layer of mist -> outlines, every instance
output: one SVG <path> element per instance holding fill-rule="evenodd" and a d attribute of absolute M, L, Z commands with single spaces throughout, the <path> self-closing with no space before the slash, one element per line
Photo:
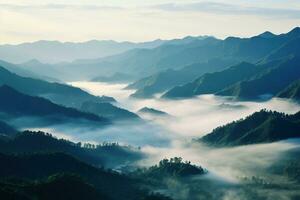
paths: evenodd
<path fill-rule="evenodd" d="M 212 199 L 249 199 L 253 198 L 262 199 L 290 199 L 290 195 L 298 195 L 298 185 L 294 186 L 287 180 L 280 176 L 276 177 L 268 170 L 275 164 L 283 158 L 286 152 L 300 149 L 300 143 L 297 139 L 265 144 L 243 146 L 231 148 L 213 148 L 200 143 L 191 142 L 193 138 L 199 138 L 219 126 L 245 117 L 262 109 L 274 110 L 291 114 L 295 113 L 300 110 L 300 106 L 296 103 L 282 99 L 274 98 L 268 101 L 260 102 L 235 101 L 231 99 L 212 95 L 203 95 L 192 99 L 171 101 L 157 98 L 151 99 L 140 99 L 128 98 L 133 90 L 122 90 L 127 85 L 90 82 L 72 82 L 71 84 L 87 91 L 94 95 L 102 95 L 113 96 L 118 101 L 117 105 L 134 112 L 144 107 L 153 108 L 168 113 L 168 115 L 159 116 L 154 114 L 139 114 L 145 121 L 125 121 L 111 124 L 104 127 L 93 127 L 70 124 L 62 124 L 45 128 L 39 127 L 34 129 L 52 133 L 57 137 L 66 139 L 76 142 L 87 142 L 91 143 L 112 142 L 139 147 L 146 157 L 138 162 L 136 167 L 147 167 L 157 164 L 162 158 L 181 157 L 208 170 L 208 174 L 191 180 L 167 179 L 163 181 L 166 188 L 159 188 L 159 192 L 170 195 L 175 199 L 207 199 L 208 195 Z M 280 187 L 287 186 L 288 190 Z M 171 195 L 176 193 L 177 197 Z M 208 186 L 203 188 L 203 184 Z"/>

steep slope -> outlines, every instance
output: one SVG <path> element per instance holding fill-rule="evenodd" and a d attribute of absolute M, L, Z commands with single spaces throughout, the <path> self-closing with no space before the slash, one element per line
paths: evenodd
<path fill-rule="evenodd" d="M 60 69 L 55 69 L 52 65 L 43 63 L 35 59 L 33 59 L 26 62 L 16 65 L 15 66 L 22 70 L 27 70 L 31 72 L 33 72 L 39 77 L 29 76 L 29 77 L 33 78 L 37 78 L 43 80 L 45 80 L 51 82 L 63 82 L 60 80 L 66 76 L 67 75 L 58 70 Z"/>
<path fill-rule="evenodd" d="M 275 112 L 262 110 L 245 118 L 214 129 L 212 132 L 198 140 L 199 142 L 203 142 L 210 145 L 222 147 L 223 146 L 232 146 L 252 144 L 273 142 L 286 139 L 300 137 L 299 131 L 300 127 L 300 122 L 299 113 L 292 115 L 286 115 L 282 113 Z"/>
<path fill-rule="evenodd" d="M 0 112 L 7 114 L 10 117 L 34 116 L 43 118 L 43 120 L 49 119 L 55 121 L 63 122 L 64 120 L 73 119 L 79 119 L 97 122 L 105 124 L 109 121 L 104 118 L 99 117 L 96 115 L 82 112 L 72 108 L 65 107 L 55 104 L 50 101 L 43 98 L 26 95 L 19 92 L 8 86 L 5 85 L 0 87 Z"/>
<path fill-rule="evenodd" d="M 287 60 L 283 60 L 280 64 L 261 73 L 256 76 L 256 77 L 249 80 L 243 81 L 229 87 L 217 93 L 219 95 L 230 96 L 234 96 L 241 99 L 257 99 L 266 96 L 273 96 L 285 88 L 290 84 L 296 80 L 300 78 L 300 57 L 294 57 Z"/>
<path fill-rule="evenodd" d="M 288 42 L 282 46 L 278 49 L 276 49 L 269 55 L 263 60 L 264 62 L 277 59 L 292 58 L 290 57 L 300 56 L 300 46 L 299 48 L 300 42 L 300 34 L 299 37 L 296 38 Z"/>
<path fill-rule="evenodd" d="M 247 79 L 252 76 L 262 71 L 265 67 L 252 65 L 253 64 L 243 62 L 237 65 L 224 70 L 219 72 L 205 74 L 199 78 L 192 82 L 184 85 L 175 87 L 164 94 L 162 98 L 180 98 L 191 97 L 197 95 L 204 94 L 215 93 L 237 82 Z"/>
<path fill-rule="evenodd" d="M 39 79 L 43 76 L 40 76 L 34 72 L 30 70 L 25 69 L 11 63 L 1 60 L 0 61 L 0 66 L 4 67 L 6 69 L 11 72 L 16 74 L 20 76 L 27 77 L 35 78 Z"/>
<path fill-rule="evenodd" d="M 0 66 L 0 85 L 7 85 L 14 88 L 23 93 L 34 96 L 40 96 L 49 99 L 55 103 L 65 105 L 72 107 L 80 107 L 83 102 L 86 101 L 107 102 L 116 101 L 112 98 L 106 97 L 103 96 L 101 97 L 96 97 L 78 88 L 73 87 L 68 85 L 56 83 L 51 83 L 44 81 L 36 79 L 23 77 L 17 75 L 11 72 Z"/>
<path fill-rule="evenodd" d="M 207 62 L 203 63 L 198 63 L 187 66 L 179 70 L 174 70 L 170 69 L 139 80 L 129 85 L 126 89 L 138 89 L 135 93 L 130 96 L 140 98 L 145 98 L 152 97 L 154 94 L 161 93 L 178 85 L 181 85 L 191 81 L 205 73 L 220 71 L 236 62 L 232 60 L 212 59 Z"/>
<path fill-rule="evenodd" d="M 124 120 L 139 119 L 139 117 L 137 114 L 130 112 L 126 110 L 112 105 L 113 104 L 107 103 L 98 103 L 92 102 L 88 101 L 90 102 L 84 102 L 81 107 L 81 110 L 87 112 L 91 113 L 107 118 L 111 120 Z"/>
<path fill-rule="evenodd" d="M 13 136 L 17 134 L 18 132 L 15 128 L 6 123 L 2 121 L 0 121 L 0 135 L 9 136 Z"/>
<path fill-rule="evenodd" d="M 298 101 L 300 100 L 300 80 L 296 80 L 283 90 L 278 93 L 277 96 L 278 97 L 282 98 L 286 98 Z"/>

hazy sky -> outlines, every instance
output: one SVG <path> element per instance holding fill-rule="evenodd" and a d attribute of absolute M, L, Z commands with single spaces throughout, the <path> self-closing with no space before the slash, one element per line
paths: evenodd
<path fill-rule="evenodd" d="M 212 35 L 221 38 L 231 35 L 244 37 L 254 35 L 267 30 L 277 33 L 286 32 L 296 26 L 300 26 L 300 0 L 216 0 L 212 1 L 206 0 L 114 0 L 59 0 L 55 1 L 45 0 L 0 0 L 0 43 L 17 43 L 45 39 L 50 40 L 73 41 L 82 41 L 94 39 L 104 40 L 109 39 L 121 41 L 127 40 L 132 41 L 143 41 L 157 39 L 157 38 L 166 39 L 183 37 L 187 35 Z"/>

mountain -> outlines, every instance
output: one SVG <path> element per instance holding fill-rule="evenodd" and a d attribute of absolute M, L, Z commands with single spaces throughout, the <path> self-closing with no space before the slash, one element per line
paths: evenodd
<path fill-rule="evenodd" d="M 231 86 L 217 93 L 217 95 L 228 96 L 234 96 L 240 99 L 257 99 L 266 97 L 270 97 L 274 96 L 293 82 L 300 78 L 300 57 L 294 57 L 286 60 L 284 58 L 278 65 L 273 67 L 266 70 L 254 77 L 248 80 L 242 81 Z"/>
<path fill-rule="evenodd" d="M 265 68 L 261 66 L 256 66 L 249 63 L 244 62 L 237 65 L 224 70 L 219 72 L 205 74 L 194 81 L 181 86 L 174 87 L 174 88 L 166 92 L 162 97 L 165 98 L 180 98 L 191 97 L 202 94 L 213 94 L 233 84 L 248 78 L 262 71 Z"/>
<path fill-rule="evenodd" d="M 283 45 L 278 49 L 276 49 L 269 54 L 266 58 L 264 58 L 263 62 L 266 62 L 271 60 L 288 58 L 292 58 L 296 56 L 300 57 L 300 46 L 299 48 L 300 40 L 300 34 L 299 32 L 299 36 Z"/>
<path fill-rule="evenodd" d="M 65 77 L 64 79 L 69 80 L 71 76 L 73 80 L 84 80 L 93 78 L 96 76 L 112 76 L 118 72 L 125 72 L 136 80 L 169 69 L 177 70 L 189 65 L 197 63 L 204 63 L 210 60 L 215 59 L 232 60 L 236 63 L 244 61 L 248 62 L 255 63 L 261 60 L 271 53 L 275 49 L 280 47 L 286 43 L 300 36 L 297 31 L 293 30 L 288 33 L 274 36 L 275 37 L 265 37 L 264 35 L 247 38 L 242 38 L 230 37 L 222 40 L 211 37 L 189 37 L 173 41 L 166 42 L 155 48 L 149 49 L 144 49 L 136 48 L 116 55 L 95 59 L 80 60 L 69 63 L 61 63 L 52 66 L 60 72 L 70 75 Z"/>
<path fill-rule="evenodd" d="M 35 59 L 47 63 L 69 62 L 73 61 L 77 59 L 92 59 L 99 58 L 121 53 L 135 48 L 146 48 L 150 49 L 159 46 L 166 41 L 161 40 L 157 40 L 148 42 L 141 43 L 123 42 L 117 42 L 109 40 L 105 41 L 93 40 L 85 42 L 78 43 L 72 42 L 68 42 L 50 41 L 42 40 L 30 43 L 24 43 L 16 45 L 0 45 L 0 58 L 9 62 L 18 63 L 26 62 L 30 60 Z"/>
<path fill-rule="evenodd" d="M 195 175 L 202 175 L 206 173 L 206 171 L 202 167 L 193 165 L 189 162 L 183 162 L 181 157 L 175 157 L 174 158 L 161 160 L 158 165 L 155 165 L 149 168 L 139 171 L 135 174 L 144 178 L 149 178 L 162 179 L 170 177 L 185 177 Z"/>
<path fill-rule="evenodd" d="M 230 61 L 234 64 L 240 61 L 246 61 L 262 65 L 268 64 L 276 61 L 280 59 L 285 59 L 295 57 L 299 52 L 298 47 L 299 49 L 298 41 L 300 37 L 300 33 L 295 29 L 285 34 L 277 35 L 272 34 L 272 37 L 266 37 L 267 33 L 250 38 L 238 38 L 230 37 L 224 40 L 214 40 L 210 38 L 197 43 L 194 42 L 187 45 L 195 45 L 192 47 L 186 47 L 185 52 L 182 52 L 182 55 L 177 55 L 178 58 L 182 58 L 188 52 L 192 55 L 198 55 L 197 59 L 198 59 L 205 55 L 202 59 L 202 61 L 216 59 L 220 61 Z M 130 88 L 139 89 L 131 96 L 136 97 L 151 97 L 155 94 L 163 92 L 177 86 L 175 91 L 170 96 L 174 95 L 176 98 L 177 92 L 180 98 L 181 97 L 197 95 L 197 81 L 191 84 L 189 83 L 198 77 L 198 85 L 201 80 L 201 75 L 208 72 L 221 71 L 228 67 L 229 63 L 225 64 L 221 62 L 217 65 L 209 63 L 204 67 L 200 65 L 198 66 L 198 71 L 194 70 L 194 71 L 175 70 L 174 66 L 178 66 L 178 63 L 168 67 L 173 69 L 171 70 L 163 71 L 140 80 L 128 86 Z M 180 85 L 184 85 L 185 84 L 190 86 L 182 88 Z M 193 61 L 194 65 L 196 60 L 190 58 L 189 61 Z M 204 51 L 203 47 L 206 47 L 206 52 L 201 52 Z M 192 51 L 197 49 L 197 52 L 192 53 Z M 226 88 L 217 88 L 221 90 Z M 220 68 L 213 69 L 217 66 Z M 162 45 L 160 49 L 166 45 Z M 199 93 L 203 92 L 200 89 Z M 194 69 L 197 69 L 196 65 Z M 155 64 L 151 66 L 156 66 Z"/>
<path fill-rule="evenodd" d="M 140 119 L 138 115 L 129 111 L 115 106 L 109 103 L 97 103 L 89 101 L 83 103 L 80 110 L 87 112 L 92 113 L 99 116 L 107 118 L 111 120 L 125 120 L 136 119 Z"/>
<path fill-rule="evenodd" d="M 34 181 L 28 181 L 18 180 L 18 182 L 10 180 L 4 180 L 0 181 L 1 188 L 0 193 L 1 198 L 6 199 L 35 200 L 33 199 L 53 200 L 51 199 L 61 200 L 68 199 L 79 200 L 87 198 L 87 199 L 94 200 L 105 199 L 109 200 L 109 197 L 101 193 L 92 185 L 86 182 L 84 179 L 77 175 L 71 174 L 64 173 L 52 175 L 46 178 L 46 180 Z"/>
<path fill-rule="evenodd" d="M 269 31 L 267 31 L 263 33 L 258 35 L 259 37 L 266 38 L 272 38 L 276 37 L 276 35 Z"/>
<path fill-rule="evenodd" d="M 298 101 L 300 100 L 300 80 L 296 80 L 283 90 L 278 93 L 277 96 L 278 97 L 282 98 L 286 98 Z"/>
<path fill-rule="evenodd" d="M 40 76 L 34 72 L 33 71 L 22 68 L 17 65 L 15 65 L 11 63 L 1 60 L 0 61 L 0 66 L 6 69 L 11 72 L 23 77 L 29 77 L 39 79 L 42 77 Z"/>
<path fill-rule="evenodd" d="M 126 89 L 138 89 L 135 93 L 130 96 L 140 98 L 146 98 L 153 97 L 155 94 L 164 92 L 178 85 L 181 85 L 192 81 L 199 76 L 205 73 L 220 71 L 224 69 L 234 63 L 236 62 L 232 60 L 213 59 L 203 63 L 197 63 L 190 65 L 178 70 L 169 69 L 165 71 L 159 72 L 155 74 L 145 78 L 139 80 L 127 86 Z"/>
<path fill-rule="evenodd" d="M 167 113 L 156 109 L 145 107 L 141 108 L 138 112 L 140 113 L 147 114 L 152 114 L 156 115 L 165 116 L 169 114 Z"/>
<path fill-rule="evenodd" d="M 2 121 L 0 121 L 0 135 L 11 136 L 13 136 L 17 134 L 18 132 L 15 128 L 6 123 Z"/>
<path fill-rule="evenodd" d="M 55 69 L 52 65 L 43 63 L 35 59 L 33 59 L 26 62 L 16 65 L 19 69 L 26 70 L 33 72 L 37 75 L 36 77 L 32 76 L 30 76 L 28 77 L 35 78 L 36 78 L 44 80 L 51 82 L 62 82 L 61 79 L 62 79 L 67 75 L 63 73 L 58 69 Z"/>
<path fill-rule="evenodd" d="M 126 74 L 130 75 L 136 78 L 139 78 L 150 75 L 159 71 L 171 68 L 176 69 L 186 65 L 195 63 L 196 61 L 200 62 L 204 57 L 206 61 L 205 55 L 198 58 L 200 56 L 193 55 L 197 52 L 189 53 L 185 51 L 185 50 L 210 43 L 214 43 L 217 39 L 211 38 L 190 40 L 191 42 L 180 44 L 164 44 L 152 49 L 133 49 L 120 54 L 99 59 L 85 60 L 81 60 L 70 63 L 63 63 L 54 65 L 55 68 L 60 70 L 65 73 L 67 73 L 76 80 L 90 79 L 90 77 L 101 76 L 111 76 L 118 72 L 125 72 L 126 69 Z M 85 70 L 81 67 L 85 65 Z"/>
<path fill-rule="evenodd" d="M 23 94 L 8 86 L 4 85 L 0 87 L 0 112 L 7 114 L 10 117 L 16 118 L 21 117 L 40 117 L 44 120 L 48 120 L 56 122 L 63 122 L 69 119 L 78 119 L 91 121 L 96 122 L 103 124 L 108 123 L 108 120 L 100 117 L 96 115 L 79 111 L 73 108 L 69 108 L 65 107 L 55 104 L 50 101 L 43 98 L 30 96 Z"/>
<path fill-rule="evenodd" d="M 210 145 L 219 147 L 228 146 L 248 145 L 251 144 L 266 143 L 278 141 L 292 138 L 296 138 L 300 137 L 299 131 L 300 129 L 300 114 L 299 112 L 293 115 L 288 115 L 281 113 L 263 110 L 262 110 L 242 119 L 241 119 L 215 129 L 210 133 L 203 137 L 198 140 L 198 142 L 202 142 Z"/>
<path fill-rule="evenodd" d="M 78 88 L 73 87 L 68 85 L 57 83 L 52 83 L 45 81 L 37 79 L 30 78 L 19 76 L 16 74 L 12 73 L 6 69 L 0 66 L 0 85 L 7 85 L 25 94 L 44 97 L 54 102 L 55 103 L 73 107 L 79 108 L 84 101 L 107 102 L 116 101 L 112 98 L 106 97 L 105 96 L 99 97 L 94 96 Z"/>
<path fill-rule="evenodd" d="M 163 97 L 170 98 L 184 98 L 207 93 L 215 94 L 223 96 L 232 96 L 241 99 L 257 99 L 274 96 L 294 81 L 300 78 L 300 66 L 299 68 L 300 58 L 299 50 L 300 42 L 300 38 L 292 40 L 279 48 L 273 51 L 264 59 L 255 65 L 242 67 L 245 63 L 230 68 L 219 72 L 209 74 L 205 74 L 194 81 L 181 86 L 175 87 L 164 94 Z"/>
<path fill-rule="evenodd" d="M 116 143 L 91 144 L 74 143 L 70 141 L 62 139 L 58 139 L 54 137 L 49 133 L 39 132 L 24 131 L 14 135 L 10 137 L 0 137 L 0 152 L 6 154 L 28 154 L 48 152 L 62 152 L 66 154 L 71 155 L 76 158 L 89 164 L 95 166 L 101 166 L 107 168 L 116 168 L 125 164 L 134 162 L 144 157 L 143 153 L 134 147 L 126 146 L 119 145 Z"/>
<path fill-rule="evenodd" d="M 146 76 L 150 76 L 156 73 L 170 69 L 176 70 L 192 64 L 206 62 L 212 59 L 216 59 L 235 60 L 235 63 L 243 61 L 253 63 L 259 62 L 275 50 L 287 43 L 298 38 L 300 34 L 297 28 L 296 28 L 287 33 L 279 35 L 273 35 L 273 37 L 268 37 L 264 34 L 248 38 L 229 37 L 224 40 L 217 39 L 212 37 L 190 37 L 181 39 L 175 42 L 165 42 L 154 48 L 135 48 L 122 53 L 95 59 L 86 59 L 65 63 L 58 63 L 53 65 L 53 69 L 59 71 L 64 77 L 60 79 L 69 81 L 82 80 L 89 80 L 97 76 L 112 76 L 118 72 L 125 73 L 133 77 L 137 80 Z M 27 60 L 33 59 L 27 56 Z"/>
<path fill-rule="evenodd" d="M 26 179 L 30 181 L 34 181 L 38 184 L 33 186 L 33 190 L 29 190 L 25 187 L 22 189 L 27 193 L 40 198 L 30 198 L 33 199 L 53 199 L 49 197 L 56 199 L 68 199 L 70 198 L 81 199 L 73 195 L 77 194 L 81 195 L 85 194 L 84 198 L 90 197 L 109 197 L 103 199 L 110 199 L 115 200 L 119 199 L 130 200 L 146 199 L 148 191 L 140 190 L 137 185 L 138 182 L 123 175 L 102 169 L 93 167 L 74 158 L 68 155 L 60 153 L 49 153 L 47 154 L 17 155 L 8 155 L 0 154 L 0 159 L 1 163 L 0 170 L 0 177 L 4 180 L 9 183 L 9 177 L 16 177 L 20 180 L 15 182 L 17 184 L 8 184 L 15 189 L 22 180 Z M 11 190 L 12 195 L 13 193 L 20 190 Z M 74 178 L 74 174 L 82 178 Z M 46 191 L 52 191 L 48 194 Z M 42 181 L 46 178 L 46 182 Z M 73 191 L 75 189 L 78 191 Z"/>

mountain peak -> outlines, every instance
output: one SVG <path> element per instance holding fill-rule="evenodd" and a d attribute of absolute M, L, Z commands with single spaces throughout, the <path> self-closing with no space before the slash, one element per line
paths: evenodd
<path fill-rule="evenodd" d="M 299 35 L 300 37 L 300 27 L 296 27 L 289 32 L 287 33 L 290 34 L 291 36 L 291 34 L 295 35 Z"/>
<path fill-rule="evenodd" d="M 276 36 L 276 35 L 269 31 L 267 31 L 259 35 L 259 37 L 267 38 L 271 38 L 275 36 Z"/>

